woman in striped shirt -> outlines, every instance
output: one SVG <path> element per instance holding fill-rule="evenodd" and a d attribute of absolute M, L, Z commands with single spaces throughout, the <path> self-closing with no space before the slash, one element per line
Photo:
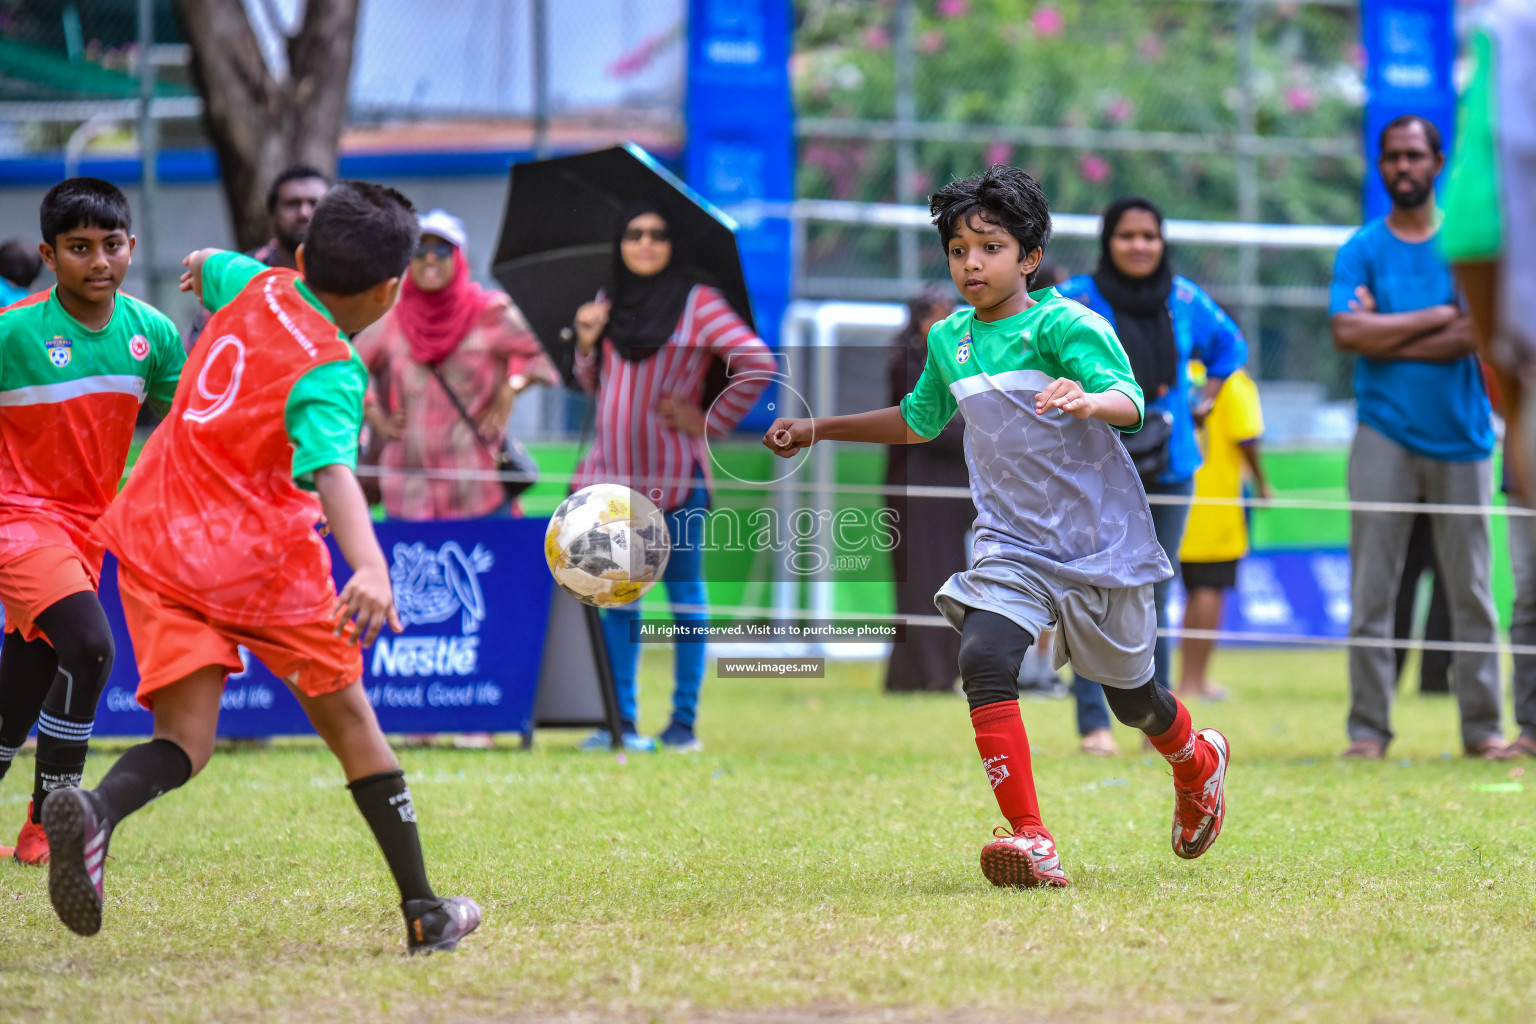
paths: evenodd
<path fill-rule="evenodd" d="M 620 216 L 612 290 L 577 310 L 575 374 L 585 391 L 596 395 L 596 440 L 576 468 L 574 487 L 600 482 L 622 483 L 648 496 L 667 513 L 673 548 L 663 579 L 677 621 L 706 621 L 702 548 L 684 545 L 684 522 L 707 514 L 711 478 L 706 437 L 728 435 L 755 402 L 778 367 L 770 351 L 715 288 L 699 282 L 673 261 L 673 245 L 664 211 L 656 204 L 634 204 Z M 672 721 L 654 741 L 640 735 L 636 725 L 636 676 L 639 648 L 630 638 L 630 624 L 639 618 L 638 602 L 605 612 L 604 631 L 617 692 L 625 744 L 632 749 L 700 750 L 694 727 L 705 662 L 704 644 L 677 644 Z M 706 374 L 714 360 L 721 359 L 733 381 L 703 409 Z M 593 748 L 607 748 L 611 738 L 601 732 L 587 741 Z M 686 534 L 696 542 L 704 533 L 696 526 Z"/>

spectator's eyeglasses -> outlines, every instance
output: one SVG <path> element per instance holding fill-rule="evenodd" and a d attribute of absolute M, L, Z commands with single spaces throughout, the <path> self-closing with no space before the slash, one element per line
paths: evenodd
<path fill-rule="evenodd" d="M 430 254 L 435 255 L 438 259 L 446 261 L 452 258 L 455 247 L 451 243 L 444 241 L 434 243 L 420 242 L 414 249 L 413 258 L 418 259 L 424 258 Z"/>
<path fill-rule="evenodd" d="M 638 242 L 648 237 L 652 241 L 659 244 L 669 243 L 670 239 L 669 232 L 665 226 L 660 228 L 627 228 L 624 232 L 622 237 L 625 242 Z"/>

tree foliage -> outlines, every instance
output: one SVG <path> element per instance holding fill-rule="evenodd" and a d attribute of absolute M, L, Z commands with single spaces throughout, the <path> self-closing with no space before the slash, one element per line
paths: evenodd
<path fill-rule="evenodd" d="M 974 126 L 963 141 L 918 143 L 916 194 L 897 197 L 894 142 L 810 136 L 800 139 L 798 188 L 800 196 L 914 202 L 944 183 L 997 161 L 1022 165 L 1041 181 L 1055 211 L 1094 214 L 1119 195 L 1140 194 L 1157 201 L 1171 218 L 1238 220 L 1238 160 L 1232 139 L 1239 129 L 1241 3 L 1192 0 L 915 0 L 916 119 Z M 1251 78 L 1256 134 L 1269 139 L 1328 139 L 1343 155 L 1316 156 L 1282 142 L 1257 160 L 1258 220 L 1285 223 L 1359 223 L 1363 166 L 1359 136 L 1364 98 L 1356 8 L 1277 2 L 1256 4 Z M 895 118 L 895 0 L 799 0 L 794 79 L 799 117 L 893 121 Z M 1346 393 L 1347 364 L 1326 343 L 1324 311 L 1314 305 L 1330 274 L 1331 251 L 1261 249 L 1258 283 L 1307 289 L 1301 306 L 1265 307 L 1258 345 L 1263 376 L 1321 380 L 1335 395 Z M 809 231 L 804 260 L 810 274 L 870 278 L 896 275 L 894 232 L 819 224 Z M 1097 146 L 1012 145 L 998 137 L 997 126 L 1087 129 L 1111 132 L 1174 133 L 1207 146 L 1202 153 Z M 1232 302 L 1238 262 L 1232 247 L 1176 245 L 1174 266 Z M 1060 237 L 1050 257 L 1073 273 L 1091 270 L 1098 256 L 1095 241 Z M 923 248 L 923 274 L 944 277 L 940 248 L 935 244 Z"/>
<path fill-rule="evenodd" d="M 1238 4 L 1168 0 L 1032 3 L 1015 0 L 917 0 L 916 95 L 919 120 L 975 124 L 975 142 L 919 144 L 920 184 L 931 187 L 995 161 L 1019 163 L 1040 178 L 1057 209 L 1093 213 L 1114 196 L 1133 192 L 1162 197 L 1171 216 L 1229 220 L 1236 216 L 1236 161 L 1228 144 L 1208 153 L 1177 153 L 1103 148 L 1013 147 L 988 136 L 987 125 L 1021 125 L 1229 136 L 1238 129 Z M 1257 132 L 1267 137 L 1358 138 L 1362 92 L 1354 10 L 1279 2 L 1259 7 L 1253 64 Z M 874 119 L 894 118 L 893 2 L 804 0 L 796 40 L 795 84 L 799 116 Z M 1261 157 L 1261 218 L 1289 222 L 1340 223 L 1359 218 L 1360 158 L 1285 156 Z M 895 199 L 893 144 L 808 138 L 801 147 L 801 195 L 880 200 Z"/>

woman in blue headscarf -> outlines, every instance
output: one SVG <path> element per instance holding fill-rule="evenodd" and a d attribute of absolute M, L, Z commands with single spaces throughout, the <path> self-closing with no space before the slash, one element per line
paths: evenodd
<path fill-rule="evenodd" d="M 1226 377 L 1246 363 L 1248 346 L 1238 326 L 1197 284 L 1171 271 L 1161 212 L 1149 199 L 1129 197 L 1116 200 L 1103 213 L 1100 263 L 1094 274 L 1075 276 L 1057 287 L 1060 293 L 1099 313 L 1114 325 L 1145 398 L 1144 430 L 1126 438 L 1149 497 L 1172 496 L 1176 503 L 1151 505 L 1157 537 L 1175 570 L 1188 509 L 1195 473 L 1202 461 L 1195 432 Z M 1117 753 L 1100 684 L 1079 677 L 1073 682 L 1083 752 L 1105 755 Z M 1170 687 L 1170 642 L 1160 637 L 1156 644 L 1154 678 L 1165 689 Z M 1167 629 L 1168 580 L 1155 586 L 1158 627 Z M 1206 366 L 1207 382 L 1202 392 L 1192 388 L 1187 367 L 1192 358 Z"/>

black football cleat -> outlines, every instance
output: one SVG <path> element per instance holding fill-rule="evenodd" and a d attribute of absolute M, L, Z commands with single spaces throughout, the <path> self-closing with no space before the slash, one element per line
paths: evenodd
<path fill-rule="evenodd" d="M 103 902 L 103 872 L 112 826 L 98 811 L 92 795 L 80 789 L 61 789 L 50 792 L 42 807 L 43 827 L 49 838 L 50 848 L 48 888 L 52 905 L 60 921 L 80 936 L 95 935 L 101 929 Z"/>
<path fill-rule="evenodd" d="M 473 899 L 461 896 L 407 901 L 402 905 L 407 927 L 408 953 L 412 955 L 427 955 L 439 951 L 453 951 L 461 940 L 475 930 L 481 923 L 481 909 Z"/>

